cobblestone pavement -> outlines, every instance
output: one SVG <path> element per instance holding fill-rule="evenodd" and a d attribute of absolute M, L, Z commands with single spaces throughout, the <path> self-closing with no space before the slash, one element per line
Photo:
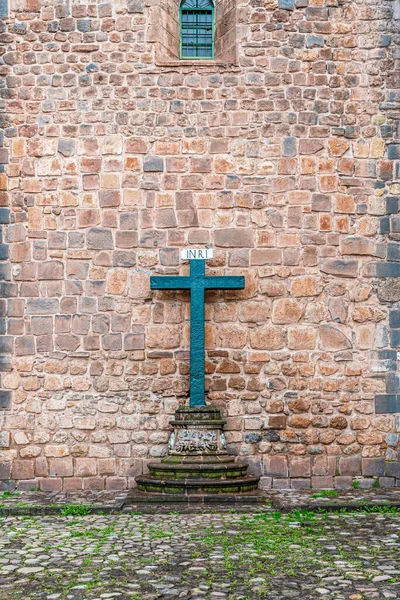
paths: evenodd
<path fill-rule="evenodd" d="M 371 512 L 312 513 L 305 511 L 294 511 L 288 514 L 257 510 L 245 513 L 208 511 L 194 514 L 172 513 L 149 515 L 132 513 L 106 514 L 78 514 L 67 516 L 10 516 L 0 519 L 0 600 L 93 600 L 97 599 L 134 600 L 155 600 L 161 598 L 200 600 L 313 599 L 350 600 L 400 598 L 400 511 L 392 507 L 380 507 Z"/>

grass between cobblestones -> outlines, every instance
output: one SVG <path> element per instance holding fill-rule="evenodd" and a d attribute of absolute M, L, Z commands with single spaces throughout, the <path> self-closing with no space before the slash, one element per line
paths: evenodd
<path fill-rule="evenodd" d="M 63 516 L 29 517 L 7 517 L 0 520 L 0 600 L 107 600 L 155 600 L 159 598 L 176 598 L 188 600 L 212 599 L 241 600 L 298 598 L 304 600 L 319 598 L 338 600 L 400 598 L 400 511 L 396 508 L 381 506 L 362 511 L 350 512 L 343 510 L 333 513 L 302 511 L 294 511 L 288 514 L 260 511 L 244 514 L 232 511 L 221 513 L 211 511 L 194 514 L 172 513 L 159 515 L 126 514 L 122 515 L 87 515 L 84 507 L 74 511 L 66 506 Z"/>

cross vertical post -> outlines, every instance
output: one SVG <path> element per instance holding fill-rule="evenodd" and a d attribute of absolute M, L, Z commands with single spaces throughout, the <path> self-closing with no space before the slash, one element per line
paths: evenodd
<path fill-rule="evenodd" d="M 190 259 L 190 276 L 150 276 L 150 289 L 155 290 L 185 289 L 190 290 L 190 406 L 205 406 L 205 289 L 244 289 L 244 276 L 205 276 L 205 259 Z"/>
<path fill-rule="evenodd" d="M 190 301 L 190 402 L 191 406 L 201 406 L 205 405 L 205 383 L 204 379 L 205 369 L 205 291 L 204 287 L 205 269 L 205 260 L 190 260 L 190 267 L 191 288 Z"/>

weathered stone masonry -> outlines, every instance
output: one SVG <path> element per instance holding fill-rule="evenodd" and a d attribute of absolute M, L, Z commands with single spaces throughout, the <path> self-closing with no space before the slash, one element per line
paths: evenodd
<path fill-rule="evenodd" d="M 147 461 L 165 455 L 171 415 L 188 394 L 188 298 L 185 293 L 149 291 L 149 274 L 184 274 L 188 266 L 179 262 L 180 247 L 214 247 L 214 260 L 208 264 L 210 274 L 246 275 L 246 289 L 240 292 L 211 292 L 207 298 L 207 382 L 210 399 L 227 417 L 226 435 L 231 453 L 247 457 L 265 487 L 348 487 L 357 479 L 362 487 L 399 485 L 400 379 L 397 369 L 397 351 L 400 346 L 399 88 L 398 47 L 400 4 L 392 1 L 282 0 L 216 0 L 216 62 L 181 63 L 177 53 L 178 1 L 134 0 L 107 2 L 13 0 L 0 2 L 2 58 L 1 116 L 4 135 L 0 149 L 0 228 L 0 313 L 0 487 L 55 489 L 120 489 L 133 485 L 135 475 L 145 472 Z"/>

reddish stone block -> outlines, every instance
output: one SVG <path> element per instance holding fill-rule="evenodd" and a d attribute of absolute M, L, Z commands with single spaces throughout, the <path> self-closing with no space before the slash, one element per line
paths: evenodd
<path fill-rule="evenodd" d="M 11 469 L 12 465 L 11 462 L 1 462 L 0 465 L 0 481 L 3 480 L 7 480 L 11 478 Z"/>
<path fill-rule="evenodd" d="M 306 477 L 311 477 L 311 459 L 308 457 L 299 457 L 289 456 L 289 474 L 291 478 Z"/>
<path fill-rule="evenodd" d="M 37 457 L 34 462 L 35 474 L 36 477 L 48 477 L 49 472 L 48 461 L 46 458 L 42 457 Z"/>
<path fill-rule="evenodd" d="M 98 474 L 101 475 L 116 475 L 116 460 L 113 458 L 106 458 L 104 459 L 98 459 Z M 125 459 L 120 459 L 120 463 L 123 460 Z"/>
<path fill-rule="evenodd" d="M 97 475 L 97 466 L 96 459 L 92 458 L 75 458 L 75 474 L 79 477 L 88 477 Z"/>
<path fill-rule="evenodd" d="M 334 480 L 334 483 L 335 489 L 350 489 L 352 486 L 353 478 L 350 476 L 336 476 Z"/>
<path fill-rule="evenodd" d="M 116 207 L 120 205 L 121 199 L 121 195 L 119 190 L 106 189 L 108 190 L 100 190 L 99 195 L 99 203 L 100 207 L 104 208 L 109 207 Z"/>
<path fill-rule="evenodd" d="M 60 478 L 52 478 L 40 479 L 39 477 L 38 481 L 39 485 L 41 491 L 46 492 L 57 492 L 61 491 L 62 487 L 62 479 Z"/>
<path fill-rule="evenodd" d="M 329 456 L 321 455 L 319 456 L 314 456 L 312 459 L 312 472 L 313 476 L 334 476 L 336 473 L 336 456 Z"/>
<path fill-rule="evenodd" d="M 86 490 L 103 490 L 105 486 L 105 481 L 103 477 L 88 477 L 83 479 L 83 489 Z"/>
<path fill-rule="evenodd" d="M 73 463 L 73 459 L 70 457 L 65 457 L 61 458 L 51 458 L 49 461 L 49 473 L 50 477 L 70 477 L 74 474 Z"/>
<path fill-rule="evenodd" d="M 273 478 L 272 483 L 272 488 L 275 489 L 287 490 L 290 489 L 290 479 L 286 478 Z"/>
<path fill-rule="evenodd" d="M 32 480 L 22 480 L 17 483 L 16 489 L 19 491 L 29 491 L 36 490 L 38 487 L 38 480 L 34 479 L 30 479 Z"/>
<path fill-rule="evenodd" d="M 269 415 L 267 419 L 268 425 L 267 423 L 267 428 L 271 429 L 275 429 L 282 430 L 286 429 L 287 423 L 287 417 L 284 415 Z"/>
<path fill-rule="evenodd" d="M 360 457 L 354 456 L 349 457 L 339 457 L 339 471 L 340 475 L 349 475 L 356 476 L 361 474 L 361 461 Z"/>
<path fill-rule="evenodd" d="M 12 469 L 11 473 L 12 479 L 20 480 L 21 479 L 26 480 L 30 479 L 34 479 L 35 475 L 34 470 L 34 464 L 32 460 L 14 460 L 12 464 Z"/>
<path fill-rule="evenodd" d="M 272 455 L 264 456 L 264 475 L 269 476 L 274 478 L 279 477 L 287 478 L 288 474 L 288 465 L 286 456 Z"/>
<path fill-rule="evenodd" d="M 62 480 L 62 490 L 66 492 L 74 492 L 81 491 L 83 486 L 82 479 L 83 478 L 77 477 L 69 477 L 67 478 Z"/>
<path fill-rule="evenodd" d="M 390 489 L 396 487 L 396 479 L 393 477 L 380 477 L 379 480 L 379 486 L 382 488 L 386 488 Z"/>
<path fill-rule="evenodd" d="M 311 479 L 311 487 L 317 489 L 333 489 L 334 485 L 334 480 L 333 476 L 313 476 Z"/>
<path fill-rule="evenodd" d="M 294 489 L 310 489 L 311 485 L 311 479 L 309 478 L 305 478 L 301 479 L 291 479 L 291 488 Z"/>
<path fill-rule="evenodd" d="M 82 180 L 82 182 L 83 190 L 87 191 L 88 190 L 98 190 L 100 187 L 100 180 L 99 175 L 94 175 L 91 174 L 87 175 L 83 175 Z"/>
<path fill-rule="evenodd" d="M 365 476 L 383 476 L 385 473 L 385 460 L 382 458 L 362 458 L 362 474 Z"/>
<path fill-rule="evenodd" d="M 123 477 L 107 477 L 106 480 L 106 489 L 114 491 L 123 490 L 127 488 L 127 479 Z"/>
<path fill-rule="evenodd" d="M 80 168 L 82 173 L 88 173 L 92 175 L 96 173 L 100 173 L 102 160 L 101 158 L 96 158 L 82 157 L 80 161 Z"/>

